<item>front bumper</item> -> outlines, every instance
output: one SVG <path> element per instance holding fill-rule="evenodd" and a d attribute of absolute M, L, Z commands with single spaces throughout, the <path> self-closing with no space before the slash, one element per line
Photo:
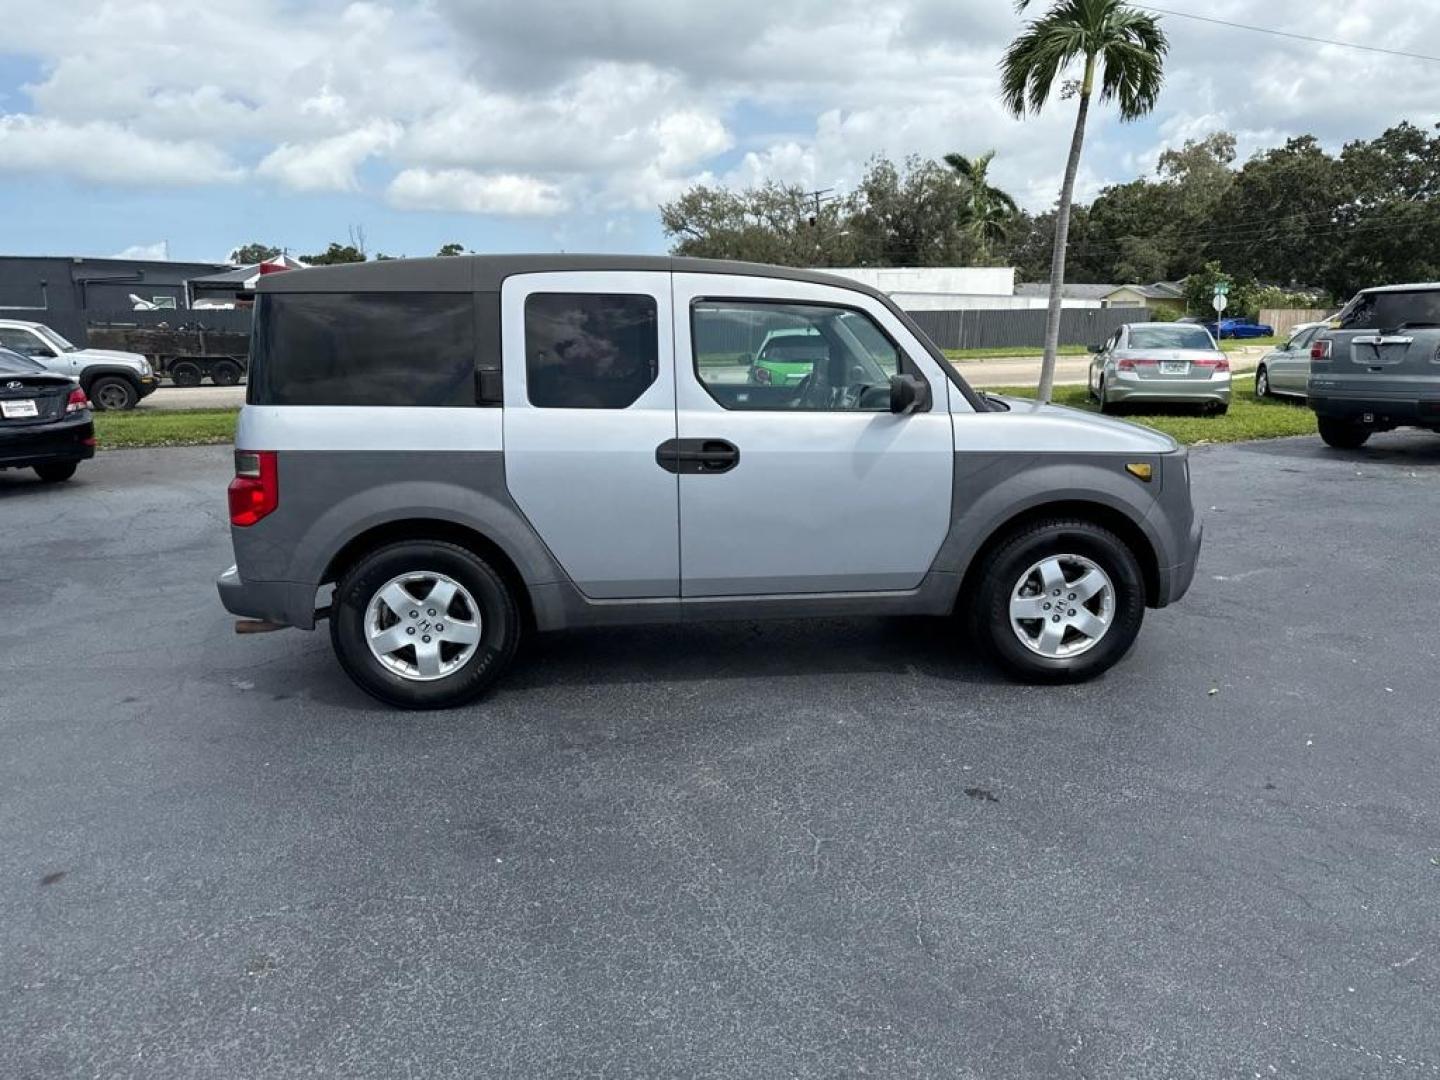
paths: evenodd
<path fill-rule="evenodd" d="M 0 428 L 0 468 L 21 468 L 86 460 L 93 458 L 95 451 L 94 426 L 90 412 L 80 412 L 52 423 L 18 428 Z"/>
<path fill-rule="evenodd" d="M 288 582 L 249 582 L 241 578 L 237 567 L 232 565 L 219 576 L 216 583 L 222 604 L 228 612 L 237 616 L 310 630 L 314 629 L 316 622 L 316 590 L 304 584 Z"/>
<path fill-rule="evenodd" d="M 159 388 L 160 382 L 158 376 L 152 375 L 147 376 L 142 376 L 138 377 L 139 395 L 142 399 L 153 393 Z"/>

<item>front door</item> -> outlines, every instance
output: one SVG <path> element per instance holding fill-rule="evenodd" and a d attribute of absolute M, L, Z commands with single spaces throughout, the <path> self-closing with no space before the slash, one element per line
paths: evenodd
<path fill-rule="evenodd" d="M 909 590 L 920 585 L 950 527 L 954 452 L 945 376 L 904 327 L 879 301 L 848 290 L 810 283 L 720 275 L 675 274 L 677 428 L 675 464 L 680 486 L 680 552 L 682 596 L 691 597 Z M 927 381 L 934 401 L 928 410 L 905 415 L 891 413 L 889 379 L 901 370 Z"/>
<path fill-rule="evenodd" d="M 504 399 L 504 461 L 508 491 L 579 590 L 594 599 L 674 597 L 680 592 L 677 523 L 677 476 L 657 465 L 656 448 L 676 435 L 671 277 L 667 272 L 562 272 L 511 276 L 503 284 L 501 298 Z"/>

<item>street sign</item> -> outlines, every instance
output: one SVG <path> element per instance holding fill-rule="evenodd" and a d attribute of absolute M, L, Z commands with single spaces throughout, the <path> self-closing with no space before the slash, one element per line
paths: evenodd
<path fill-rule="evenodd" d="M 1228 304 L 1228 298 L 1225 292 L 1217 291 L 1212 298 L 1212 305 L 1217 313 L 1223 313 Z"/>

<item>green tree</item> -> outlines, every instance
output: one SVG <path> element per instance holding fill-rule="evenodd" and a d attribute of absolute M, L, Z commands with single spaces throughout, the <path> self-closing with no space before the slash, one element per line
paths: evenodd
<path fill-rule="evenodd" d="M 1256 154 L 1240 168 L 1226 199 L 1225 211 L 1209 249 L 1236 273 L 1282 284 L 1320 284 L 1333 260 L 1338 216 L 1345 199 L 1337 160 L 1329 155 L 1312 135 L 1291 138 L 1282 146 Z"/>
<path fill-rule="evenodd" d="M 988 171 L 996 152 L 991 150 L 973 159 L 958 153 L 945 154 L 944 161 L 965 183 L 966 199 L 961 215 L 961 226 L 973 246 L 974 261 L 989 264 L 994 246 L 1005 241 L 1019 209 L 1015 200 L 1005 191 L 988 183 Z"/>
<path fill-rule="evenodd" d="M 279 256 L 283 253 L 280 248 L 256 242 L 253 242 L 236 248 L 230 253 L 228 261 L 241 266 L 256 264 Z"/>
<path fill-rule="evenodd" d="M 1230 286 L 1224 318 L 1240 317 L 1253 318 L 1258 312 L 1259 288 L 1253 278 L 1241 278 L 1224 272 L 1218 262 L 1210 261 L 1199 270 L 1185 278 L 1184 286 L 1188 313 L 1209 319 L 1215 317 L 1212 301 L 1216 283 L 1224 282 Z"/>
<path fill-rule="evenodd" d="M 366 262 L 367 256 L 354 244 L 342 245 L 332 241 L 325 251 L 317 254 L 301 256 L 301 261 L 311 266 L 318 266 Z"/>
<path fill-rule="evenodd" d="M 436 254 L 440 257 L 454 257 L 463 255 L 467 252 L 463 245 L 459 243 L 452 242 L 442 245 Z"/>
<path fill-rule="evenodd" d="M 795 266 L 845 265 L 854 262 L 854 245 L 845 220 L 846 203 L 840 200 L 822 201 L 817 208 L 815 199 L 798 186 L 786 186 L 770 182 L 761 187 L 739 191 L 705 185 L 694 186 L 660 209 L 662 228 L 672 242 L 671 252 L 678 255 L 763 262 Z"/>
<path fill-rule="evenodd" d="M 872 158 L 859 185 L 846 201 L 846 222 L 860 265 L 921 267 L 963 264 L 967 245 L 963 224 L 968 190 L 954 171 L 934 161 L 911 156 L 899 166 L 885 157 Z"/>
<path fill-rule="evenodd" d="M 1051 399 L 1058 342 L 1071 205 L 1091 100 L 1098 87 L 1100 103 L 1117 100 L 1122 120 L 1134 120 L 1152 111 L 1163 81 L 1163 62 L 1169 46 L 1166 37 L 1153 15 L 1130 8 L 1123 0 L 1056 0 L 1042 17 L 1032 21 L 1008 47 L 1001 63 L 1002 101 L 1018 117 L 1043 110 L 1058 79 L 1070 63 L 1083 60 L 1083 73 L 1078 88 L 1079 104 L 1058 205 L 1050 278 L 1050 295 L 1044 355 L 1037 397 L 1043 403 Z M 1025 12 L 1032 0 L 1016 0 L 1017 11 Z"/>

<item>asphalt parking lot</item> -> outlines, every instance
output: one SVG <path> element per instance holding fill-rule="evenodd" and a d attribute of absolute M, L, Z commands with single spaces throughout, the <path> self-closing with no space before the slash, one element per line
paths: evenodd
<path fill-rule="evenodd" d="M 1440 672 L 1435 593 L 1440 516 L 1440 438 L 1392 433 L 1355 455 L 1327 451 L 1313 438 L 1196 450 L 1193 474 L 1208 533 L 1197 585 L 1181 606 L 1150 614 L 1134 654 L 1099 683 L 1063 690 L 1014 687 L 967 657 L 942 620 L 863 620 L 566 633 L 531 643 L 512 678 L 484 705 L 440 715 L 390 713 L 361 696 L 333 664 L 324 633 L 236 638 L 211 584 L 230 559 L 223 500 L 228 449 L 106 452 L 60 488 L 0 473 L 0 1063 L 11 1077 L 553 1076 L 1440 1077 Z"/>

